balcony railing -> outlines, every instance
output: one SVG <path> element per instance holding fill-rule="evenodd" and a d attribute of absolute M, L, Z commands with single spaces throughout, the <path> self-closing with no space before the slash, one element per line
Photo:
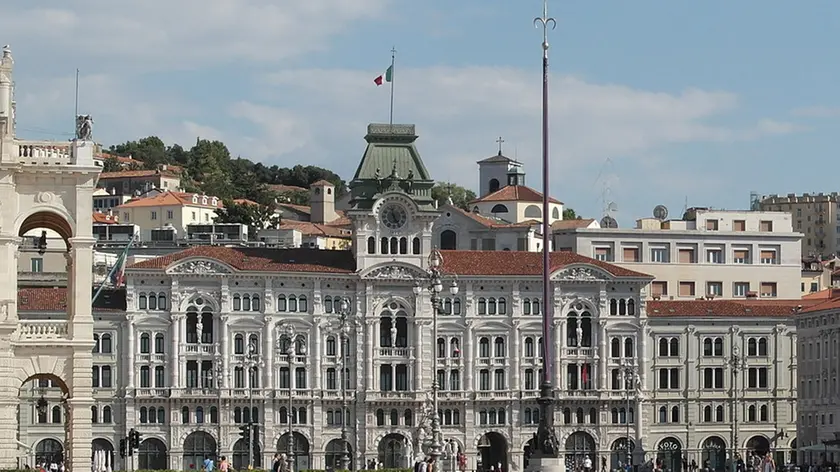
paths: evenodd
<path fill-rule="evenodd" d="M 592 347 L 574 347 L 568 348 L 563 348 L 563 355 L 566 357 L 594 357 L 597 353 L 597 349 Z"/>
<path fill-rule="evenodd" d="M 67 321 L 46 321 L 20 320 L 15 335 L 15 339 L 19 342 L 69 341 L 69 330 Z"/>
<path fill-rule="evenodd" d="M 404 347 L 379 347 L 379 357 L 405 358 L 409 358 L 412 353 L 412 348 Z"/>
<path fill-rule="evenodd" d="M 214 343 L 204 344 L 206 343 L 188 343 L 181 346 L 183 352 L 187 354 L 206 355 L 212 355 L 214 356 L 219 354 L 219 348 L 218 344 Z"/>
<path fill-rule="evenodd" d="M 68 142 L 36 141 L 16 141 L 12 146 L 17 146 L 18 163 L 26 165 L 74 165 L 74 161 L 72 147 L 72 143 Z"/>

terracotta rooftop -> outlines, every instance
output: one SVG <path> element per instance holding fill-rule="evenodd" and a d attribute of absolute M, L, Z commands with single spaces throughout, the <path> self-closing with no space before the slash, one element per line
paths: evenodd
<path fill-rule="evenodd" d="M 233 202 L 240 205 L 259 205 L 259 203 L 248 199 L 241 198 L 239 199 L 234 199 Z"/>
<path fill-rule="evenodd" d="M 824 290 L 807 294 L 802 297 L 805 300 L 813 300 L 822 301 L 835 298 L 840 298 L 840 289 L 836 288 L 830 288 Z"/>
<path fill-rule="evenodd" d="M 801 311 L 801 313 L 810 313 L 824 311 L 833 311 L 840 310 L 840 289 L 834 288 L 824 290 L 807 295 L 803 297 L 803 301 L 809 303 Z"/>
<path fill-rule="evenodd" d="M 323 250 L 304 248 L 282 249 L 248 248 L 220 247 L 216 246 L 198 246 L 183 251 L 144 261 L 131 265 L 128 269 L 163 269 L 178 261 L 189 258 L 209 258 L 217 260 L 241 271 L 278 272 L 314 272 L 337 273 L 354 273 L 356 264 L 351 251 Z"/>
<path fill-rule="evenodd" d="M 118 209 L 131 208 L 174 206 L 183 206 L 187 205 L 194 206 L 199 206 L 209 208 L 222 208 L 223 206 L 221 199 L 216 198 L 216 206 L 212 205 L 212 201 L 214 197 L 183 192 L 166 191 L 154 196 L 143 198 L 133 199 L 117 207 Z M 193 203 L 193 195 L 198 197 L 197 203 Z M 206 204 L 202 203 L 204 197 L 208 198 Z"/>
<path fill-rule="evenodd" d="M 590 218 L 588 219 L 581 219 L 563 220 L 552 223 L 551 227 L 553 231 L 558 231 L 581 228 L 586 228 L 590 226 L 595 220 Z"/>
<path fill-rule="evenodd" d="M 309 206 L 292 204 L 288 203 L 278 203 L 277 206 L 287 208 L 291 210 L 297 211 L 297 212 L 309 215 L 311 214 L 311 207 Z"/>
<path fill-rule="evenodd" d="M 17 307 L 19 312 L 65 312 L 67 309 L 67 299 L 66 288 L 37 287 L 39 288 L 22 288 L 18 290 L 18 305 Z M 94 312 L 116 312 L 125 310 L 125 291 L 103 291 L 97 300 L 94 307 Z"/>
<path fill-rule="evenodd" d="M 331 182 L 327 180 L 323 179 L 321 179 L 317 181 L 310 184 L 310 187 L 315 186 L 323 186 L 325 185 L 334 187 L 335 185 Z"/>
<path fill-rule="evenodd" d="M 175 174 L 166 170 L 125 170 L 127 171 L 111 172 L 105 172 L 101 173 L 99 179 L 102 180 L 114 179 L 137 178 L 151 177 L 159 175 L 170 177 L 177 177 Z"/>
<path fill-rule="evenodd" d="M 756 299 L 758 300 L 696 300 L 674 301 L 646 301 L 646 312 L 648 317 L 676 317 L 680 316 L 719 317 L 794 317 L 798 306 L 808 305 L 809 301 L 801 300 Z"/>
<path fill-rule="evenodd" d="M 331 222 L 330 224 L 318 224 L 310 222 L 293 221 L 287 220 L 282 222 L 279 229 L 295 229 L 306 235 L 317 236 L 333 237 L 350 239 L 352 235 L 348 230 L 343 230 Z M 334 220 L 338 222 L 341 218 Z"/>
<path fill-rule="evenodd" d="M 442 251 L 444 261 L 443 270 L 448 273 L 466 276 L 533 276 L 542 274 L 542 253 L 536 252 L 512 251 Z M 615 277 L 654 278 L 649 275 L 634 271 L 581 255 L 569 252 L 552 252 L 551 257 L 551 271 L 555 271 L 572 264 L 589 264 L 600 268 Z"/>
<path fill-rule="evenodd" d="M 93 214 L 93 223 L 101 225 L 114 225 L 119 223 L 119 216 L 115 213 L 111 215 L 104 213 L 100 213 L 96 210 Z"/>
<path fill-rule="evenodd" d="M 525 202 L 532 202 L 537 203 L 542 202 L 543 194 L 527 186 L 515 185 L 510 185 L 502 188 L 497 191 L 475 200 L 469 203 L 490 202 L 508 202 L 512 201 Z M 549 199 L 551 203 L 562 204 L 562 202 L 550 197 Z"/>
<path fill-rule="evenodd" d="M 449 207 L 486 227 L 493 228 L 527 228 L 539 223 L 534 220 L 530 220 L 518 223 L 512 223 L 489 217 L 476 213 L 464 210 L 453 205 L 449 205 Z"/>

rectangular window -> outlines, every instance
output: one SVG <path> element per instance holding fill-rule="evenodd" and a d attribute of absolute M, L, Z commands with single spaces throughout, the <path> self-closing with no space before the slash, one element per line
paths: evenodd
<path fill-rule="evenodd" d="M 771 221 L 761 221 L 760 224 L 760 231 L 763 232 L 772 232 L 773 230 L 773 222 Z"/>
<path fill-rule="evenodd" d="M 777 264 L 776 252 L 775 250 L 760 250 L 760 264 Z"/>
<path fill-rule="evenodd" d="M 777 297 L 777 284 L 774 282 L 762 282 L 760 286 L 760 296 L 763 298 L 767 297 L 768 298 Z"/>
<path fill-rule="evenodd" d="M 31 272 L 35 273 L 39 273 L 43 272 L 43 258 L 32 258 L 31 261 Z"/>
<path fill-rule="evenodd" d="M 735 282 L 733 285 L 733 296 L 738 297 L 746 297 L 746 295 L 750 290 L 750 282 Z"/>
<path fill-rule="evenodd" d="M 769 384 L 768 381 L 768 368 L 764 367 L 759 367 L 755 368 L 748 368 L 748 388 L 753 389 L 767 389 Z"/>
<path fill-rule="evenodd" d="M 482 240 L 482 250 L 489 251 L 495 251 L 496 249 L 496 243 L 495 239 L 489 238 L 485 238 L 483 239 Z"/>
<path fill-rule="evenodd" d="M 174 214 L 172 210 L 167 210 L 167 219 L 171 220 L 172 219 L 174 218 Z"/>
<path fill-rule="evenodd" d="M 723 282 L 707 282 L 707 289 L 706 291 L 707 295 L 719 297 L 723 295 Z"/>
<path fill-rule="evenodd" d="M 718 220 L 706 220 L 706 230 L 709 231 L 716 231 L 719 229 L 718 227 L 719 223 Z"/>
<path fill-rule="evenodd" d="M 723 389 L 723 368 L 719 367 L 713 368 L 703 368 L 703 375 L 702 384 L 704 389 Z"/>
<path fill-rule="evenodd" d="M 747 264 L 749 260 L 749 250 L 745 249 L 735 249 L 733 256 L 733 263 L 738 264 Z"/>
<path fill-rule="evenodd" d="M 517 251 L 527 251 L 528 249 L 528 239 L 526 238 L 518 238 L 517 241 Z"/>
<path fill-rule="evenodd" d="M 594 257 L 596 260 L 609 262 L 611 259 L 610 248 L 606 247 L 596 247 Z"/>
<path fill-rule="evenodd" d="M 651 262 L 662 263 L 668 263 L 668 253 L 667 248 L 661 247 L 652 247 L 650 250 L 650 258 Z"/>
<path fill-rule="evenodd" d="M 819 284 L 816 282 L 811 282 L 810 287 L 810 291 L 811 293 L 819 291 Z"/>
<path fill-rule="evenodd" d="M 155 211 L 151 211 L 150 214 L 150 219 L 153 220 L 157 220 L 157 212 Z"/>
<path fill-rule="evenodd" d="M 624 247 L 623 250 L 623 262 L 639 262 L 639 247 Z"/>
<path fill-rule="evenodd" d="M 686 264 L 695 263 L 695 254 L 694 249 L 683 248 L 678 250 L 679 258 L 679 263 Z"/>
<path fill-rule="evenodd" d="M 470 242 L 470 250 L 478 250 L 478 239 L 471 239 Z"/>
<path fill-rule="evenodd" d="M 656 296 L 668 296 L 668 285 L 667 281 L 655 281 L 651 283 L 651 295 Z"/>
<path fill-rule="evenodd" d="M 711 264 L 723 264 L 723 250 L 719 248 L 713 249 L 707 249 L 707 262 Z"/>
<path fill-rule="evenodd" d="M 744 220 L 734 220 L 733 223 L 733 231 L 740 232 L 745 232 L 746 230 L 746 221 Z"/>
<path fill-rule="evenodd" d="M 691 297 L 695 296 L 695 282 L 679 282 L 679 297 Z"/>

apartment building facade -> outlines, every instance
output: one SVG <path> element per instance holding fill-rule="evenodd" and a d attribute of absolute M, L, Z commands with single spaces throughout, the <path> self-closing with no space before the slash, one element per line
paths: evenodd
<path fill-rule="evenodd" d="M 801 235 L 792 229 L 790 214 L 782 212 L 695 210 L 689 220 L 660 221 L 654 218 L 638 220 L 636 228 L 576 228 L 554 231 L 554 243 L 557 250 L 574 252 L 655 276 L 648 293 L 653 298 L 684 300 L 709 297 L 729 299 L 753 297 L 791 299 L 800 297 L 801 275 Z"/>
<path fill-rule="evenodd" d="M 798 195 L 794 194 L 783 195 L 771 195 L 763 197 L 759 200 L 759 208 L 764 211 L 780 211 L 789 213 L 792 218 L 794 231 L 802 233 L 802 256 L 824 256 L 829 257 L 840 253 L 840 225 L 838 221 L 838 209 L 840 209 L 840 194 L 833 192 L 828 194 L 823 193 Z"/>

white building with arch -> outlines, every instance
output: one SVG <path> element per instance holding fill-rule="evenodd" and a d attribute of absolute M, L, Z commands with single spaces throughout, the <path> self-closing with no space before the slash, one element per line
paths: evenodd
<path fill-rule="evenodd" d="M 353 251 L 197 247 L 135 264 L 127 269 L 126 312 L 118 323 L 97 318 L 94 328 L 101 349 L 107 336 L 121 348 L 107 361 L 94 355 L 94 372 L 109 365 L 114 389 L 110 398 L 121 421 L 110 439 L 115 445 L 130 427 L 143 434 L 136 468 L 193 468 L 202 456 L 228 455 L 237 469 L 247 465 L 247 444 L 239 438 L 239 427 L 253 417 L 260 423 L 257 467 L 287 448 L 290 424 L 297 470 L 333 467 L 341 447 L 341 422 L 346 417 L 354 467 L 375 459 L 387 467 L 407 466 L 427 443 L 431 380 L 439 379 L 443 437 L 466 455 L 468 470 L 502 463 L 504 470 L 525 470 L 527 445 L 540 419 L 536 401 L 541 367 L 541 255 L 537 252 L 442 250 L 444 274 L 458 278 L 460 292 L 444 295 L 438 315 L 439 339 L 432 339 L 433 311 L 428 294 L 414 295 L 414 285 L 425 273 L 434 243 L 434 222 L 439 214 L 429 194 L 433 182 L 415 147 L 413 125 L 369 125 L 365 152 L 352 183 Z M 673 470 L 681 470 L 683 458 L 721 470 L 734 443 L 740 453 L 773 451 L 781 456 L 790 451 L 796 415 L 795 329 L 790 314 L 800 301 L 648 301 L 646 295 L 651 276 L 570 252 L 552 254 L 553 331 L 551 363 L 557 401 L 554 420 L 569 462 L 589 457 L 615 466 L 622 458 L 629 437 L 635 463 L 658 456 Z M 332 329 L 342 297 L 349 299 L 354 321 L 344 376 L 341 371 L 341 348 Z M 21 431 L 35 447 L 56 434 L 56 427 L 22 423 Z M 730 362 L 736 345 L 744 355 L 736 385 Z M 350 411 L 342 415 L 341 382 L 348 386 Z M 94 400 L 106 398 L 94 387 Z"/>

